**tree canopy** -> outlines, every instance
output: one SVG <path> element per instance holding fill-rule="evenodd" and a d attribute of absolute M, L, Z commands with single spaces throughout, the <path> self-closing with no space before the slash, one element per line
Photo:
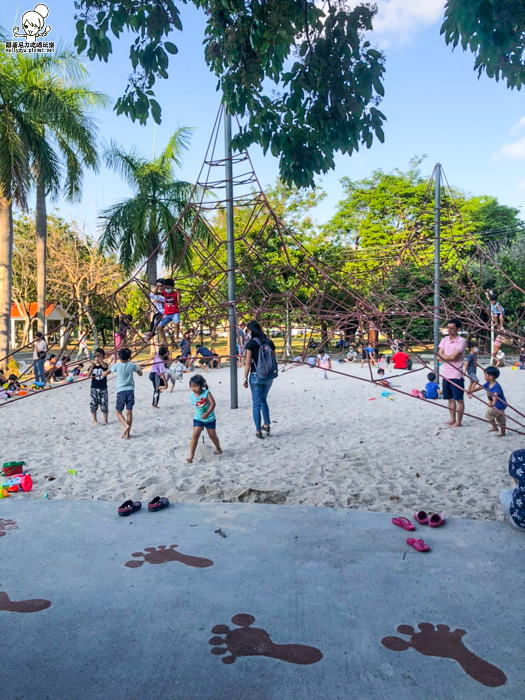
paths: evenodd
<path fill-rule="evenodd" d="M 441 30 L 447 44 L 451 44 L 455 49 L 460 43 L 464 51 L 469 50 L 475 55 L 474 69 L 481 75 L 484 71 L 489 78 L 505 80 L 510 88 L 520 89 L 525 82 L 525 64 L 523 59 L 525 48 L 525 3 L 521 0 L 447 0 L 444 20 Z"/>
<path fill-rule="evenodd" d="M 206 62 L 218 78 L 217 86 L 230 113 L 248 119 L 233 143 L 239 150 L 256 142 L 280 159 L 280 178 L 288 184 L 313 187 L 315 174 L 325 173 L 334 167 L 334 154 L 338 151 L 351 154 L 363 145 L 370 147 L 375 137 L 382 141 L 384 116 L 377 108 L 383 93 L 384 55 L 365 40 L 365 31 L 371 30 L 376 8 L 365 4 L 355 7 L 351 0 L 333 0 L 321 3 L 309 0 L 184 0 L 204 10 L 207 20 L 204 43 Z M 88 58 L 107 61 L 112 51 L 112 37 L 119 38 L 125 31 L 137 35 L 130 48 L 130 58 L 133 69 L 125 93 L 116 103 L 116 111 L 144 124 L 150 114 L 158 124 L 161 120 L 161 107 L 155 99 L 153 88 L 157 78 L 168 78 L 169 56 L 179 51 L 168 38 L 174 30 L 182 31 L 180 12 L 174 0 L 77 0 L 77 33 L 75 44 L 79 52 L 86 50 Z"/>

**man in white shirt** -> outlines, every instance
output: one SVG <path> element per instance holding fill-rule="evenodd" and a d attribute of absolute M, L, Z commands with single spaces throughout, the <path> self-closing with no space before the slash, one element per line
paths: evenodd
<path fill-rule="evenodd" d="M 41 332 L 36 332 L 36 338 L 33 344 L 33 351 L 34 371 L 35 381 L 44 383 L 45 379 L 44 365 L 48 348 L 46 341 Z"/>

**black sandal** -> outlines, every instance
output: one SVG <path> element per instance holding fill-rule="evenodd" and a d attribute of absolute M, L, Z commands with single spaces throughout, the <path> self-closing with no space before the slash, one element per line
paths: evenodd
<path fill-rule="evenodd" d="M 256 432 L 255 436 L 257 437 L 255 438 L 263 439 L 263 436 L 261 431 L 257 432 Z"/>
<path fill-rule="evenodd" d="M 262 430 L 266 432 L 269 436 L 270 434 L 271 426 L 269 425 L 267 426 L 262 426 Z"/>
<path fill-rule="evenodd" d="M 141 509 L 142 505 L 140 501 L 135 502 L 131 500 L 128 500 L 121 505 L 118 509 L 118 515 L 123 517 L 128 516 L 136 512 Z"/>
<path fill-rule="evenodd" d="M 169 507 L 169 500 L 164 497 L 160 497 L 156 496 L 152 501 L 148 503 L 148 512 L 155 512 L 163 509 Z"/>

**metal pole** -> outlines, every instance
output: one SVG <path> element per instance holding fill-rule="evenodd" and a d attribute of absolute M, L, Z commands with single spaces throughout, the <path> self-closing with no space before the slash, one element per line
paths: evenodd
<path fill-rule="evenodd" d="M 224 114 L 226 181 L 226 209 L 227 231 L 227 254 L 228 276 L 228 302 L 229 336 L 230 376 L 231 408 L 238 409 L 237 354 L 237 333 L 236 300 L 235 255 L 234 211 L 233 200 L 233 173 L 231 141 L 232 137 L 231 116 L 225 108 Z"/>
<path fill-rule="evenodd" d="M 437 377 L 439 373 L 439 363 L 438 356 L 440 337 L 440 244 L 441 222 L 441 166 L 438 162 L 435 169 L 435 215 L 434 238 L 434 370 Z"/>

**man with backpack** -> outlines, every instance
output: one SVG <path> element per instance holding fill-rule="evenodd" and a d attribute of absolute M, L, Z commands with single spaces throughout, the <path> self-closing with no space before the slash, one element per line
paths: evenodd
<path fill-rule="evenodd" d="M 251 339 L 246 346 L 246 357 L 244 373 L 244 388 L 251 388 L 253 408 L 253 416 L 256 429 L 256 438 L 263 439 L 263 431 L 270 436 L 270 415 L 267 398 L 274 380 L 278 375 L 278 367 L 275 352 L 275 346 L 271 339 L 267 338 L 260 325 L 257 321 L 252 321 L 246 326 L 251 335 Z"/>

